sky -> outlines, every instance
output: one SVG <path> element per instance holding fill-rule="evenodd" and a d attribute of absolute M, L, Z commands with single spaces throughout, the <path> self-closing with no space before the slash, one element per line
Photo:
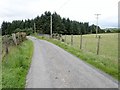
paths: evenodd
<path fill-rule="evenodd" d="M 89 22 L 90 25 L 95 24 L 96 26 L 96 22 L 97 20 L 95 14 L 100 14 L 98 20 L 98 25 L 102 28 L 113 28 L 118 27 L 118 4 L 119 0 L 0 0 L 0 27 L 3 21 L 7 21 L 11 22 L 14 20 L 19 20 L 32 19 L 39 15 L 40 16 L 46 11 L 51 11 L 52 13 L 57 12 L 61 17 L 70 18 L 70 20 L 75 20 L 81 22 Z"/>

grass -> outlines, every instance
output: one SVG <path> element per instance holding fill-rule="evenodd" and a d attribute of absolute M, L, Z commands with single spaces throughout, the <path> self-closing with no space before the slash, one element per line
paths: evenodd
<path fill-rule="evenodd" d="M 101 36 L 100 43 L 100 48 L 99 55 L 101 55 L 105 57 L 110 58 L 110 59 L 115 61 L 116 63 L 118 60 L 118 34 L 116 33 L 112 33 L 108 34 L 97 34 Z M 98 41 L 95 34 L 89 34 L 87 35 L 83 35 L 82 50 L 86 51 L 87 52 L 91 52 L 96 54 L 97 48 L 97 41 Z M 74 48 L 79 49 L 80 47 L 80 36 L 78 35 L 74 35 L 73 40 L 74 44 L 73 45 Z M 66 37 L 66 43 L 70 44 L 71 37 L 72 36 L 68 35 Z M 62 37 L 65 38 L 65 36 Z"/>
<path fill-rule="evenodd" d="M 0 90 L 2 89 L 2 66 L 0 61 Z"/>
<path fill-rule="evenodd" d="M 0 90 L 2 89 L 2 58 L 1 60 L 2 54 L 2 36 L 0 34 Z"/>
<path fill-rule="evenodd" d="M 53 43 L 58 46 L 69 52 L 74 55 L 88 63 L 105 72 L 113 77 L 118 80 L 119 79 L 120 80 L 118 77 L 118 65 L 117 61 L 113 60 L 112 59 L 108 57 L 104 57 L 103 55 L 96 55 L 95 53 L 87 52 L 83 50 L 80 50 L 67 44 L 60 41 L 51 39 L 45 38 L 38 36 L 36 36 L 37 38 L 46 40 L 52 43 Z"/>
<path fill-rule="evenodd" d="M 25 87 L 26 77 L 26 76 L 28 72 L 28 70 L 30 66 L 32 56 L 33 52 L 33 45 L 32 41 L 27 40 L 25 41 L 18 46 L 14 47 L 16 46 L 11 47 L 9 54 L 3 58 L 2 67 L 2 88 L 23 88 Z"/>

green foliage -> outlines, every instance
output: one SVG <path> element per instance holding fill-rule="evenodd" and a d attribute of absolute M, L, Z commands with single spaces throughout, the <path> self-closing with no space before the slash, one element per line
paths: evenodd
<path fill-rule="evenodd" d="M 6 56 L 3 58 L 2 67 L 2 88 L 24 88 L 25 86 L 26 77 L 28 70 L 30 66 L 32 56 L 33 50 L 33 45 L 32 41 L 25 40 L 27 41 L 24 42 L 20 45 L 16 47 L 11 47 L 10 53 Z"/>
<path fill-rule="evenodd" d="M 22 31 L 23 30 L 29 33 L 33 32 L 28 29 L 32 29 L 33 31 L 33 25 L 34 21 L 32 20 L 28 20 L 30 19 L 24 21 L 22 20 L 15 20 L 11 22 L 13 23 L 3 21 L 1 28 L 2 30 L 2 35 L 6 35 L 9 34 L 9 35 L 17 31 Z"/>
<path fill-rule="evenodd" d="M 112 31 L 108 30 L 107 29 L 106 33 L 110 33 Z"/>
<path fill-rule="evenodd" d="M 28 28 L 22 29 L 19 28 L 15 29 L 14 33 L 20 32 L 24 32 L 28 35 L 31 35 L 33 33 L 33 29 L 32 28 Z"/>
<path fill-rule="evenodd" d="M 102 29 L 107 33 L 120 33 L 120 28 L 105 28 L 107 29 Z"/>
<path fill-rule="evenodd" d="M 111 29 L 110 32 L 115 33 L 120 33 L 120 28 L 115 28 L 117 29 Z"/>
<path fill-rule="evenodd" d="M 15 20 L 11 22 L 13 23 L 3 21 L 1 28 L 2 30 L 2 35 L 8 34 L 12 34 L 14 32 L 23 30 L 27 32 L 26 33 L 28 32 L 28 34 L 31 34 L 34 29 L 34 22 L 35 24 L 36 32 L 42 34 L 50 34 L 50 16 L 52 15 L 52 24 L 53 33 L 64 34 L 70 35 L 71 34 L 77 35 L 81 33 L 84 34 L 95 33 L 96 26 L 95 25 L 89 26 L 89 23 L 88 22 L 82 23 L 84 22 L 73 21 L 68 18 L 61 18 L 61 16 L 56 13 L 56 12 L 52 14 L 51 14 L 51 12 L 50 11 L 46 11 L 45 13 L 40 16 L 35 17 L 35 18 L 30 20 L 30 19 L 24 21 L 22 20 Z M 98 33 L 102 31 L 101 30 L 99 26 L 98 29 Z M 28 30 L 28 29 L 32 29 L 32 30 Z"/>
<path fill-rule="evenodd" d="M 6 35 L 2 36 L 2 41 L 1 42 L 2 46 L 1 44 L 2 50 L 1 48 L 2 52 L 2 57 L 6 57 L 4 56 L 7 55 L 9 52 L 9 48 L 12 46 L 18 45 L 22 43 L 22 42 L 26 40 L 26 33 L 22 32 L 17 32 L 19 33 L 15 33 L 11 35 Z M 19 30 L 19 29 L 18 28 L 18 30 Z"/>

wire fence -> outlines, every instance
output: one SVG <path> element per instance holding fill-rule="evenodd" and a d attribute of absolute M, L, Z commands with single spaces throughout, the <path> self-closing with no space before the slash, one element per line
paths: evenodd
<path fill-rule="evenodd" d="M 104 56 L 105 57 L 110 58 L 114 60 L 118 60 L 118 34 L 116 33 L 113 33 L 109 34 L 98 34 L 97 38 L 95 34 L 87 35 L 63 35 L 61 38 L 61 42 L 63 38 L 63 40 L 66 44 L 70 45 L 77 49 L 80 49 L 86 52 L 91 52 L 95 54 Z"/>
<path fill-rule="evenodd" d="M 80 35 L 67 35 L 53 34 L 53 39 L 57 39 L 62 42 L 66 43 L 66 44 L 71 46 L 79 50 L 81 50 L 85 52 L 89 52 L 103 57 L 108 58 L 115 61 L 116 62 L 118 62 L 118 33 L 111 33 L 107 34 L 98 34 L 98 35 L 96 38 L 96 34 Z M 39 36 L 43 36 L 47 38 L 50 38 L 50 35 L 41 35 Z"/>

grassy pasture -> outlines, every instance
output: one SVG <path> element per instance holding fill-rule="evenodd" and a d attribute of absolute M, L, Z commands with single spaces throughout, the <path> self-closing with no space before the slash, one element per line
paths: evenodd
<path fill-rule="evenodd" d="M 115 62 L 117 65 L 118 61 L 118 34 L 116 33 L 113 33 L 109 34 L 97 34 L 101 36 L 100 41 L 100 46 L 99 55 L 101 55 L 103 57 L 109 58 Z M 95 54 L 96 54 L 97 48 L 97 43 L 98 39 L 97 39 L 95 34 L 90 34 L 88 35 L 83 35 L 82 44 L 82 50 L 86 52 L 91 52 Z M 81 39 L 80 35 L 74 35 L 73 38 L 73 47 L 77 49 L 80 49 L 80 37 Z M 71 43 L 71 35 L 67 35 L 66 38 L 66 43 L 69 44 Z M 65 38 L 65 36 L 62 37 Z"/>

